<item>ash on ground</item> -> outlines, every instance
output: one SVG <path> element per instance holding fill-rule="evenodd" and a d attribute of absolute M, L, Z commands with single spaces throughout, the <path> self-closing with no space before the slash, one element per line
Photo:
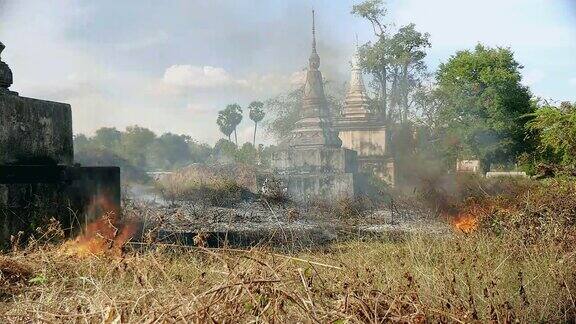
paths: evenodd
<path fill-rule="evenodd" d="M 292 202 L 274 203 L 263 198 L 242 202 L 232 207 L 224 207 L 208 206 L 200 202 L 188 201 L 177 201 L 167 202 L 150 190 L 139 188 L 132 188 L 130 192 L 130 209 L 140 214 L 144 222 L 144 232 L 153 235 L 155 240 L 172 243 L 215 246 L 252 246 L 262 244 L 298 248 L 308 248 L 353 238 L 401 237 L 413 233 L 429 233 L 444 234 L 452 231 L 447 224 L 419 210 L 410 210 L 409 206 L 390 204 L 369 208 L 352 204 L 346 205 L 297 204 Z"/>

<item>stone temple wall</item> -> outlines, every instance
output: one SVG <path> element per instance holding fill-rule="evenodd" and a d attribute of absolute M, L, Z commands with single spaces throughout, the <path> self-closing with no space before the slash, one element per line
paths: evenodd
<path fill-rule="evenodd" d="M 18 96 L 17 93 L 0 88 L 0 249 L 10 242 L 9 237 L 22 232 L 25 238 L 34 233 L 36 228 L 43 227 L 52 217 L 58 221 L 66 233 L 70 234 L 80 229 L 82 225 L 94 218 L 100 217 L 105 212 L 97 205 L 97 201 L 106 201 L 107 206 L 120 207 L 120 169 L 116 167 L 83 167 L 74 164 L 71 106 L 67 104 L 40 100 Z"/>
<path fill-rule="evenodd" d="M 273 155 L 272 164 L 275 170 L 285 181 L 289 196 L 297 200 L 322 199 L 337 199 L 343 197 L 353 197 L 361 193 L 362 187 L 358 173 L 357 152 L 342 148 L 316 147 L 310 148 L 300 147 L 280 150 Z"/>
<path fill-rule="evenodd" d="M 387 130 L 385 125 L 381 122 L 369 116 L 365 118 L 348 118 L 340 117 L 334 119 L 334 129 L 339 132 L 339 136 L 342 141 L 342 147 L 358 152 L 358 167 L 360 172 L 374 176 L 390 185 L 394 186 L 396 181 L 394 160 L 387 146 Z"/>
<path fill-rule="evenodd" d="M 360 130 L 348 129 L 339 131 L 339 136 L 342 141 L 342 145 L 343 147 L 357 151 L 359 156 L 383 156 L 387 154 L 386 149 L 386 129 L 383 127 L 379 129 L 372 129 Z"/>
<path fill-rule="evenodd" d="M 0 164 L 54 164 L 73 165 L 73 141 L 71 107 L 67 104 L 40 100 L 23 97 L 7 92 L 0 92 Z"/>
<path fill-rule="evenodd" d="M 338 148 L 289 148 L 291 149 L 282 150 L 276 153 L 273 158 L 273 164 L 276 168 L 285 172 L 309 173 L 320 172 L 357 172 L 358 168 L 357 159 L 357 153 L 351 150 Z"/>

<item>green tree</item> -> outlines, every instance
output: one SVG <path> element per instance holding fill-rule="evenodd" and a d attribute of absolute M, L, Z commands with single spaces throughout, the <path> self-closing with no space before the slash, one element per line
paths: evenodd
<path fill-rule="evenodd" d="M 73 138 L 74 151 L 76 152 L 89 150 L 88 149 L 91 147 L 92 143 L 93 142 L 89 139 L 83 134 L 75 134 Z"/>
<path fill-rule="evenodd" d="M 222 162 L 226 163 L 235 162 L 236 159 L 237 147 L 234 143 L 229 140 L 225 139 L 219 139 L 214 146 L 214 157 L 218 162 Z"/>
<path fill-rule="evenodd" d="M 246 164 L 255 165 L 256 163 L 258 151 L 251 143 L 247 142 L 243 144 L 243 145 L 236 153 L 236 161 L 242 163 Z"/>
<path fill-rule="evenodd" d="M 420 85 L 415 91 L 412 97 L 415 106 L 416 116 L 415 120 L 416 124 L 424 128 L 431 133 L 435 133 L 440 128 L 441 124 L 439 118 L 437 118 L 442 104 L 442 100 L 439 91 L 435 91 L 435 85 L 432 84 L 428 85 Z"/>
<path fill-rule="evenodd" d="M 156 168 L 166 170 L 184 166 L 192 161 L 192 157 L 189 144 L 192 141 L 190 137 L 186 135 L 178 135 L 170 133 L 165 133 L 156 139 L 149 149 L 149 155 L 150 157 L 149 166 L 153 166 Z"/>
<path fill-rule="evenodd" d="M 515 60 L 511 50 L 506 48 L 491 48 L 478 44 L 474 51 L 461 51 L 449 59 L 447 63 L 441 64 L 437 73 L 438 91 L 442 101 L 442 106 L 437 113 L 447 140 L 445 148 L 447 154 L 462 158 L 480 158 L 486 172 L 493 163 L 513 163 L 518 155 L 531 149 L 531 143 L 525 139 L 525 124 L 530 119 L 525 116 L 532 112 L 531 95 L 527 87 L 521 84 L 520 64 Z"/>
<path fill-rule="evenodd" d="M 266 131 L 271 134 L 279 141 L 286 137 L 294 128 L 296 123 L 300 117 L 299 112 L 303 102 L 303 91 L 304 87 L 303 86 L 296 89 L 267 100 L 265 102 L 265 109 L 269 116 L 266 122 Z"/>
<path fill-rule="evenodd" d="M 237 144 L 237 127 L 242 120 L 242 111 L 241 107 L 237 104 L 229 104 L 226 108 L 218 113 L 217 123 L 220 129 L 228 138 L 230 141 L 230 136 L 233 131 L 234 133 L 236 146 Z"/>
<path fill-rule="evenodd" d="M 373 79 L 371 83 L 376 95 L 376 99 L 379 103 L 376 108 L 384 120 L 403 122 L 408 122 L 409 110 L 414 103 L 413 96 L 423 80 L 427 75 L 424 60 L 426 53 L 426 49 L 430 47 L 429 34 L 417 31 L 414 24 L 409 24 L 400 28 L 396 32 L 392 32 L 391 26 L 385 23 L 387 11 L 382 0 L 368 0 L 360 4 L 354 5 L 352 9 L 352 14 L 365 19 L 372 25 L 376 41 L 364 44 L 360 49 L 360 63 L 364 71 L 370 74 Z"/>
<path fill-rule="evenodd" d="M 210 158 L 212 154 L 212 149 L 208 144 L 204 143 L 199 143 L 195 140 L 191 140 L 188 144 L 190 148 L 191 158 L 192 162 L 199 163 L 203 163 L 210 159 Z"/>
<path fill-rule="evenodd" d="M 238 146 L 237 133 L 237 128 L 238 126 L 241 122 L 243 117 L 242 112 L 240 105 L 236 104 L 231 104 L 226 107 L 226 110 L 229 111 L 230 121 L 233 128 L 234 129 L 235 141 L 236 146 Z"/>
<path fill-rule="evenodd" d="M 249 116 L 250 118 L 254 123 L 253 146 L 255 147 L 256 135 L 257 130 L 257 126 L 260 121 L 262 121 L 265 116 L 265 113 L 263 109 L 264 108 L 264 104 L 262 102 L 258 101 L 252 101 L 248 107 L 249 111 Z"/>
<path fill-rule="evenodd" d="M 96 130 L 95 135 L 92 139 L 92 142 L 96 145 L 100 147 L 109 149 L 116 152 L 120 149 L 120 145 L 122 134 L 122 132 L 113 127 L 103 127 Z"/>
<path fill-rule="evenodd" d="M 146 156 L 151 145 L 154 143 L 156 136 L 152 131 L 146 128 L 135 125 L 127 127 L 121 138 L 122 150 L 123 156 L 131 162 L 135 166 L 143 168 L 147 166 Z"/>
<path fill-rule="evenodd" d="M 528 129 L 536 134 L 540 159 L 542 162 L 553 163 L 559 163 L 573 167 L 576 166 L 576 103 L 563 102 L 559 107 L 547 105 L 536 110 L 531 116 L 533 118 L 527 125 Z"/>
<path fill-rule="evenodd" d="M 396 119 L 403 123 L 407 122 L 410 109 L 414 100 L 414 94 L 420 88 L 422 80 L 427 76 L 427 69 L 423 59 L 426 57 L 426 48 L 430 48 L 429 34 L 425 33 L 421 33 L 416 30 L 414 24 L 410 24 L 399 29 L 390 40 L 390 55 L 392 59 L 390 64 L 391 68 L 390 79 L 391 77 L 391 108 L 396 110 Z"/>
<path fill-rule="evenodd" d="M 387 117 L 388 103 L 388 91 L 389 67 L 392 60 L 388 35 L 389 26 L 385 22 L 387 11 L 381 0 L 367 0 L 362 3 L 354 5 L 351 12 L 354 15 L 368 20 L 372 27 L 376 40 L 373 44 L 370 42 L 361 47 L 360 51 L 361 65 L 365 71 L 371 74 L 374 78 L 377 97 L 379 103 L 378 110 L 383 119 Z"/>
<path fill-rule="evenodd" d="M 230 142 L 230 137 L 232 133 L 234 130 L 234 128 L 232 124 L 231 116 L 229 115 L 229 111 L 225 109 L 226 110 L 219 111 L 218 114 L 217 120 L 216 122 L 219 127 L 220 130 L 228 139 Z"/>

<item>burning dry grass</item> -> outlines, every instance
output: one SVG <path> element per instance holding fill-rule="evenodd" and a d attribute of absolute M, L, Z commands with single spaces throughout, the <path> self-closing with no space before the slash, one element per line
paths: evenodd
<path fill-rule="evenodd" d="M 119 320 L 123 322 L 253 322 L 411 322 L 436 321 L 459 322 L 484 321 L 511 322 L 516 319 L 523 321 L 568 321 L 575 317 L 576 265 L 575 255 L 553 244 L 553 237 L 544 236 L 538 244 L 525 244 L 520 237 L 502 238 L 476 233 L 471 235 L 438 238 L 416 234 L 400 242 L 383 238 L 377 241 L 340 243 L 322 251 L 297 252 L 289 255 L 280 254 L 268 249 L 236 250 L 152 245 L 130 251 L 121 257 L 100 255 L 89 258 L 79 258 L 63 252 L 58 246 L 47 246 L 23 252 L 16 251 L 5 256 L 1 264 L 2 277 L 20 288 L 3 293 L 0 303 L 0 316 L 6 321 L 85 321 L 94 322 Z"/>
<path fill-rule="evenodd" d="M 61 249 L 66 253 L 81 257 L 85 257 L 104 254 L 121 255 L 123 246 L 130 240 L 137 230 L 137 223 L 130 218 L 121 219 L 120 207 L 115 204 L 108 195 L 102 195 L 94 198 L 87 210 L 89 214 L 100 215 L 86 225 L 75 239 L 67 241 L 63 244 Z"/>

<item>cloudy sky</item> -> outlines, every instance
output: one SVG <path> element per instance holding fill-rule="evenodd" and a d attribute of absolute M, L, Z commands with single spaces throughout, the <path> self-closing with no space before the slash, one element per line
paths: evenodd
<path fill-rule="evenodd" d="M 347 80 L 349 61 L 354 49 L 354 35 L 358 33 L 361 43 L 372 39 L 370 25 L 349 14 L 352 5 L 361 0 L 206 0 L 128 1 L 106 0 L 93 1 L 73 0 L 0 0 L 0 39 L 7 47 L 2 57 L 12 68 L 16 80 L 11 89 L 25 96 L 67 102 L 73 105 L 74 132 L 89 133 L 102 126 L 124 127 L 136 124 L 150 128 L 159 133 L 168 132 L 188 134 L 202 141 L 212 143 L 220 137 L 215 124 L 217 111 L 229 103 L 237 102 L 244 106 L 253 100 L 264 99 L 296 86 L 301 80 L 310 50 L 310 9 L 316 8 L 319 49 L 324 76 L 337 83 Z M 535 95 L 551 99 L 576 101 L 576 0 L 388 0 L 389 20 L 397 26 L 414 22 L 419 30 L 430 33 L 432 45 L 426 61 L 432 71 L 458 50 L 472 48 L 478 41 L 491 46 L 510 46 L 523 66 L 524 83 L 530 86 Z M 250 140 L 251 126 L 246 117 L 239 134 L 241 141 Z"/>

